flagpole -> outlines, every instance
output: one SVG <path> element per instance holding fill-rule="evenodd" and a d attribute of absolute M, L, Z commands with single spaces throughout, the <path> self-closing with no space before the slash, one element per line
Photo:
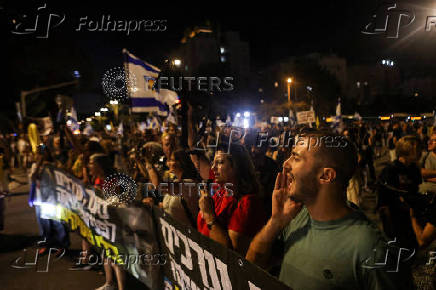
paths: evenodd
<path fill-rule="evenodd" d="M 123 64 L 126 75 L 126 79 L 130 76 L 129 67 L 127 63 L 128 63 L 127 54 L 128 52 L 126 48 L 123 48 L 122 50 Z M 129 118 L 131 118 L 132 113 L 131 107 L 132 109 L 131 96 L 131 92 L 128 87 L 129 86 L 126 86 L 127 94 L 129 101 L 129 111 L 128 109 Z"/>

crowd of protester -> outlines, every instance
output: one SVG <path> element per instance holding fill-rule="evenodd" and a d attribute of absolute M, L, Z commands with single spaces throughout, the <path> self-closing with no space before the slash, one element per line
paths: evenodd
<path fill-rule="evenodd" d="M 330 129 L 320 130 L 273 125 L 263 128 L 241 129 L 226 126 L 204 125 L 200 127 L 190 107 L 187 114 L 187 141 L 183 142 L 180 128 L 168 122 L 161 128 L 141 130 L 125 123 L 123 135 L 112 132 L 96 132 L 90 135 L 75 135 L 66 127 L 59 127 L 57 132 L 41 137 L 42 142 L 33 154 L 25 135 L 2 137 L 0 144 L 1 185 L 3 193 L 7 195 L 10 172 L 20 168 L 28 170 L 31 186 L 29 205 L 40 186 L 41 170 L 47 163 L 69 172 L 87 184 L 101 190 L 106 178 L 115 172 L 123 172 L 139 183 L 136 199 L 146 206 L 157 206 L 178 220 L 262 267 L 294 289 L 412 289 L 414 281 L 411 275 L 415 258 L 401 265 L 400 272 L 364 267 L 364 263 L 377 249 L 381 256 L 389 240 L 395 240 L 395 246 L 418 250 L 429 246 L 436 237 L 436 209 L 433 205 L 433 197 L 436 192 L 436 132 L 431 132 L 432 127 L 422 122 L 355 122 L 345 124 L 340 134 Z M 39 254 L 44 254 L 49 247 L 69 248 L 68 232 L 62 223 L 42 218 L 39 207 L 34 205 L 42 239 Z M 106 282 L 100 289 L 115 289 L 115 279 L 120 290 L 125 288 L 125 271 L 109 259 L 104 268 Z M 381 222 L 380 231 L 366 216 L 360 208 L 365 194 L 372 191 L 376 193 L 377 209 Z M 71 270 L 91 270 L 87 260 L 92 250 L 90 244 L 83 238 L 81 263 L 73 263 Z M 148 185 L 152 184 L 156 189 L 162 182 L 183 183 L 175 187 L 178 192 L 150 193 Z M 329 146 L 325 139 L 341 137 L 344 146 Z M 187 183 L 206 183 L 206 187 L 197 194 Z M 377 177 L 375 160 L 386 160 L 385 166 Z M 316 146 L 310 151 L 310 140 L 317 140 Z"/>

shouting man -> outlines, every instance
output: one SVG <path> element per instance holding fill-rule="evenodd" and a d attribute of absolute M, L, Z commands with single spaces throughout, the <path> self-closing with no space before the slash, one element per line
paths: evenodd
<path fill-rule="evenodd" d="M 278 256 L 282 259 L 279 279 L 295 290 L 304 289 L 410 289 L 411 276 L 405 263 L 401 262 L 410 258 L 387 243 L 379 230 L 366 217 L 360 210 L 350 207 L 346 200 L 346 189 L 357 165 L 357 154 L 354 145 L 345 137 L 329 133 L 311 132 L 310 134 L 299 137 L 289 159 L 283 163 L 283 172 L 278 174 L 272 200 L 272 216 L 264 227 L 253 240 L 247 253 L 246 259 L 267 268 L 272 265 L 272 252 L 280 252 Z"/>

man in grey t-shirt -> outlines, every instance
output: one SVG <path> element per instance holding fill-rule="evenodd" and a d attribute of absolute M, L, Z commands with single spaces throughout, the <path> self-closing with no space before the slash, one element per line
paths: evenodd
<path fill-rule="evenodd" d="M 302 289 L 306 290 L 351 289 L 371 290 L 384 289 L 412 289 L 410 271 L 405 259 L 401 261 L 397 259 L 402 254 L 389 244 L 374 224 L 369 221 L 362 212 L 351 207 L 346 200 L 346 188 L 357 166 L 357 154 L 355 146 L 344 137 L 327 132 L 310 132 L 297 141 L 289 158 L 283 165 L 283 172 L 278 174 L 272 198 L 272 214 L 267 223 L 252 241 L 246 255 L 246 259 L 265 268 L 273 266 L 275 256 L 281 260 L 281 267 L 279 279 L 294 290 Z M 414 252 L 410 249 L 409 254 Z"/>

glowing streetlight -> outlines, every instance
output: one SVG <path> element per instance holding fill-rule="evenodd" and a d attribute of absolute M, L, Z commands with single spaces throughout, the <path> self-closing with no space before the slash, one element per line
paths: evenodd
<path fill-rule="evenodd" d="M 290 92 L 290 88 L 292 81 L 293 81 L 291 77 L 290 76 L 287 80 L 287 87 L 288 103 L 290 107 L 291 105 Z"/>
<path fill-rule="evenodd" d="M 175 59 L 173 62 L 174 65 L 176 66 L 180 66 L 182 62 L 181 61 L 180 59 Z"/>

